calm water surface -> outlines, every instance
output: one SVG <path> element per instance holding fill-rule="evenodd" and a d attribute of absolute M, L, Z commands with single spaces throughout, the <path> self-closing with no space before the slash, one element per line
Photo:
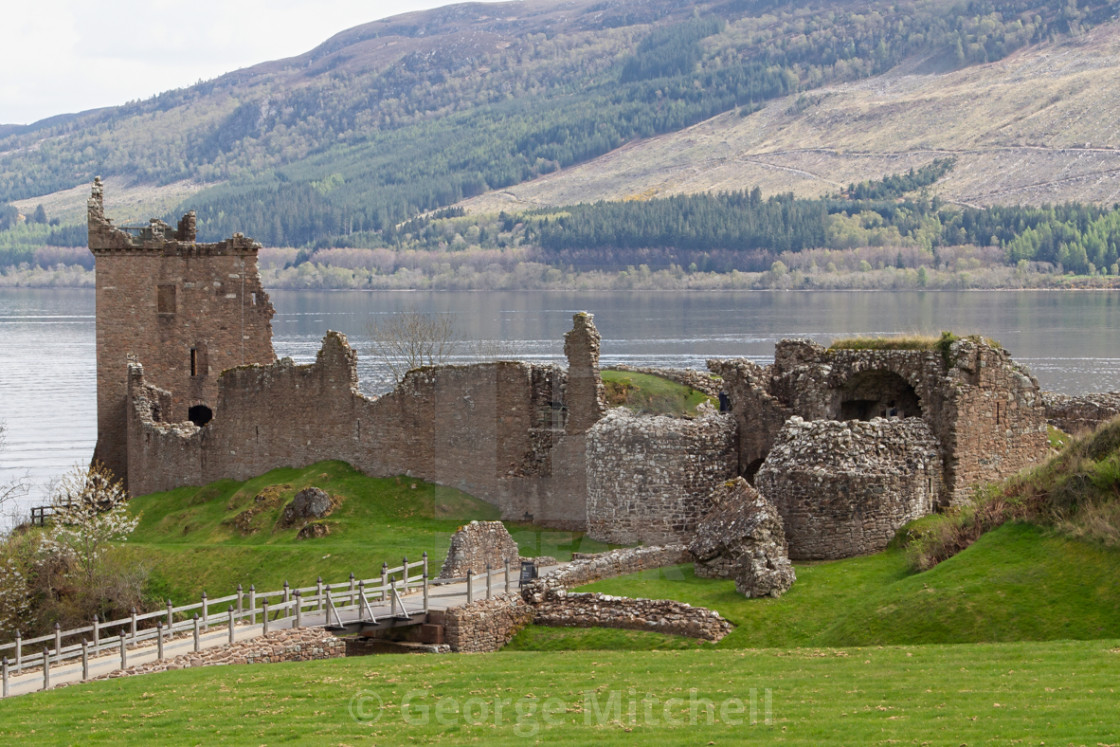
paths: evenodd
<path fill-rule="evenodd" d="M 326 329 L 342 330 L 359 352 L 361 384 L 369 393 L 386 390 L 385 373 L 368 354 L 370 325 L 401 309 L 451 313 L 464 343 L 454 356 L 462 362 L 482 356 L 563 362 L 562 337 L 576 311 L 591 311 L 602 336 L 603 365 L 619 363 L 701 367 L 709 357 L 747 357 L 760 362 L 771 361 L 776 340 L 802 336 L 826 343 L 837 337 L 858 334 L 934 333 L 947 328 L 960 334 L 978 332 L 997 339 L 1035 374 L 1044 388 L 1073 394 L 1120 389 L 1120 292 L 725 292 L 340 292 L 274 291 L 274 341 L 277 354 L 303 363 L 313 360 Z M 25 475 L 35 488 L 22 507 L 40 502 L 47 482 L 73 465 L 89 461 L 96 436 L 94 305 L 93 291 L 0 289 L 0 420 L 6 427 L 7 442 L 0 454 L 0 486 Z"/>

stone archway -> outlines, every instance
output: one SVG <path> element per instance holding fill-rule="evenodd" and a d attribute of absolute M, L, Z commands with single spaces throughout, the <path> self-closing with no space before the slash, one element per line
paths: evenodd
<path fill-rule="evenodd" d="M 852 375 L 838 391 L 833 415 L 836 420 L 859 420 L 866 421 L 876 417 L 895 418 L 922 417 L 923 412 L 920 398 L 911 384 L 898 374 L 888 370 L 877 369 L 858 372 Z"/>

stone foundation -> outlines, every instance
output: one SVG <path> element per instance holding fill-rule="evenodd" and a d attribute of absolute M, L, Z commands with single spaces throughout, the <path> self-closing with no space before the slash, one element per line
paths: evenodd
<path fill-rule="evenodd" d="M 489 599 L 479 600 L 467 605 L 430 613 L 430 623 L 444 625 L 444 641 L 453 652 L 489 652 L 498 651 L 508 643 L 516 633 L 532 621 L 533 613 L 531 607 L 517 594 L 500 594 Z"/>
<path fill-rule="evenodd" d="M 670 600 L 658 600 L 618 597 L 595 593 L 568 593 L 561 590 L 550 593 L 547 599 L 534 607 L 533 624 L 557 627 L 600 627 L 648 631 L 698 638 L 714 642 L 719 641 L 731 631 L 732 625 L 715 611 Z"/>

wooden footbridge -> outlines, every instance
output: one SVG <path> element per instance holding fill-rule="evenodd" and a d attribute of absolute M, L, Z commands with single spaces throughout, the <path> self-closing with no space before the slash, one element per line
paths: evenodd
<path fill-rule="evenodd" d="M 209 600 L 204 593 L 199 602 L 175 607 L 169 599 L 166 608 L 103 623 L 95 618 L 89 626 L 68 630 L 57 628 L 53 634 L 0 645 L 0 695 L 4 698 L 98 677 L 122 669 L 247 640 L 281 629 L 318 626 L 341 635 L 376 637 L 388 629 L 426 624 L 432 611 L 444 610 L 514 589 L 519 584 L 509 566 L 459 578 L 429 580 L 427 553 L 422 560 L 390 568 L 383 563 L 380 577 L 357 579 L 354 574 L 340 583 L 317 582 L 315 586 L 291 589 L 286 582 L 281 590 L 261 592 L 251 585 L 247 594 L 239 584 L 236 594 Z"/>

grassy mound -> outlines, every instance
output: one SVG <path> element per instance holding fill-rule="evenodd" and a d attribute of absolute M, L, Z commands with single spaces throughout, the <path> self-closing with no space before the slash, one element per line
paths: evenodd
<path fill-rule="evenodd" d="M 314 743 L 331 744 L 524 744 L 527 740 L 559 745 L 704 744 L 903 744 L 1009 742 L 1091 744 L 1115 742 L 1115 674 L 1120 658 L 1117 641 L 1031 644 L 741 651 L 527 653 L 451 656 L 387 656 L 301 663 L 191 669 L 101 682 L 19 697 L 0 706 L 0 734 L 6 743 L 235 744 Z"/>
<path fill-rule="evenodd" d="M 685 385 L 654 375 L 625 371 L 606 370 L 601 373 L 609 407 L 623 406 L 638 414 L 682 416 L 694 416 L 697 408 L 703 402 L 716 403 L 704 393 Z"/>
<path fill-rule="evenodd" d="M 1120 588 L 1113 581 L 1120 572 L 1120 550 L 1106 548 L 1015 522 L 990 533 L 966 551 L 927 573 L 913 573 L 904 550 L 893 549 L 867 557 L 797 565 L 798 581 L 779 599 L 746 599 L 736 592 L 732 581 L 694 578 L 690 564 L 595 582 L 580 590 L 628 596 L 673 599 L 717 610 L 737 626 L 717 647 L 738 648 L 805 646 L 851 646 L 1103 638 L 1120 632 Z M 520 633 L 511 646 L 516 650 L 695 647 L 673 639 L 634 638 L 607 631 L 533 628 Z"/>
<path fill-rule="evenodd" d="M 1022 472 L 999 485 L 991 485 L 977 492 L 969 504 L 916 522 L 907 529 L 904 540 L 916 569 L 928 569 L 961 551 L 985 533 L 1010 521 L 1026 521 L 1058 529 L 1067 535 L 1102 543 L 1109 547 L 1120 547 L 1120 418 L 1104 425 L 1092 434 L 1073 440 L 1058 454 L 1039 467 Z"/>
<path fill-rule="evenodd" d="M 303 469 L 279 469 L 244 482 L 220 481 L 204 487 L 186 487 L 133 499 L 129 506 L 142 520 L 126 545 L 131 561 L 151 569 L 151 594 L 180 601 L 196 597 L 203 589 L 212 597 L 232 593 L 238 583 L 271 589 L 279 589 L 285 580 L 300 586 L 313 584 L 317 576 L 338 582 L 353 572 L 360 578 L 379 575 L 382 561 L 397 566 L 404 556 L 417 561 L 426 550 L 432 574 L 437 573 L 447 552 L 451 534 L 466 521 L 498 519 L 498 509 L 460 491 L 405 477 L 369 478 L 342 462 L 322 462 Z M 281 514 L 296 492 L 311 485 L 324 489 L 339 501 L 338 507 L 322 521 L 329 530 L 328 536 L 297 540 L 300 524 L 281 529 Z M 524 555 L 569 556 L 572 550 L 599 551 L 607 546 L 586 539 L 579 533 L 543 530 L 535 525 L 507 525 Z"/>

